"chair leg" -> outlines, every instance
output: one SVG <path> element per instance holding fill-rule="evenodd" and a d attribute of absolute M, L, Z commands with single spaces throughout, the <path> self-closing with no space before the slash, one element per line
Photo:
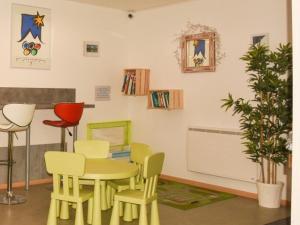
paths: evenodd
<path fill-rule="evenodd" d="M 119 214 L 119 202 L 120 201 L 116 200 L 115 199 L 114 204 L 111 216 L 110 225 L 119 225 L 120 221 Z"/>
<path fill-rule="evenodd" d="M 132 204 L 132 219 L 137 219 L 138 217 L 138 205 L 136 204 Z"/>
<path fill-rule="evenodd" d="M 61 208 L 60 215 L 60 219 L 64 219 L 65 220 L 69 219 L 69 203 L 66 201 L 61 201 Z"/>
<path fill-rule="evenodd" d="M 88 224 L 92 224 L 92 221 L 93 217 L 92 219 L 93 213 L 93 200 L 94 202 L 93 198 L 90 198 L 88 201 L 88 209 L 87 222 Z"/>
<path fill-rule="evenodd" d="M 106 183 L 105 181 L 101 181 L 100 183 L 101 189 L 100 188 L 101 198 L 100 196 L 101 204 L 101 210 L 106 210 L 108 209 L 107 205 L 106 188 Z"/>
<path fill-rule="evenodd" d="M 158 208 L 157 200 L 153 200 L 151 204 L 151 225 L 160 225 L 159 217 Z"/>
<path fill-rule="evenodd" d="M 124 204 L 123 202 L 119 202 L 119 215 L 121 218 L 124 214 L 124 206 L 123 208 Z"/>
<path fill-rule="evenodd" d="M 56 211 L 57 212 L 56 208 L 57 202 L 56 204 L 56 200 L 51 198 L 49 213 L 48 214 L 47 225 L 57 225 L 57 221 L 56 217 L 57 217 Z"/>
<path fill-rule="evenodd" d="M 75 219 L 75 225 L 84 225 L 83 211 L 82 202 L 77 202 L 76 212 Z"/>
<path fill-rule="evenodd" d="M 147 211 L 146 204 L 142 204 L 140 207 L 140 212 L 139 225 L 146 225 L 148 224 L 147 219 Z"/>
<path fill-rule="evenodd" d="M 116 192 L 117 191 L 113 188 L 112 187 L 111 194 L 111 204 L 113 207 L 114 203 L 114 196 Z"/>
<path fill-rule="evenodd" d="M 56 217 L 59 217 L 60 215 L 60 200 L 56 200 Z"/>
<path fill-rule="evenodd" d="M 132 212 L 132 204 L 130 203 L 124 203 L 124 213 L 123 220 L 128 222 L 132 221 L 133 217 Z"/>
<path fill-rule="evenodd" d="M 107 206 L 109 208 L 111 208 L 112 204 L 111 203 L 111 195 L 112 187 L 109 185 L 107 185 L 106 188 L 106 192 Z"/>

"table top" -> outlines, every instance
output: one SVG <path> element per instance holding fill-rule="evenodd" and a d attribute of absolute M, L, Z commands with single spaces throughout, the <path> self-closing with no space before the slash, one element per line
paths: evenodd
<path fill-rule="evenodd" d="M 85 179 L 97 179 L 104 180 L 119 179 L 123 179 L 128 178 L 134 176 L 138 173 L 138 168 L 136 165 L 129 163 L 125 161 L 108 159 L 86 159 L 85 171 L 85 175 L 80 178 Z"/>

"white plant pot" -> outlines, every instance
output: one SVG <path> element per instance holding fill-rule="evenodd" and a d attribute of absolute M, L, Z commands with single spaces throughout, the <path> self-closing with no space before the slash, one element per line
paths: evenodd
<path fill-rule="evenodd" d="M 258 182 L 257 181 L 258 200 L 260 206 L 268 208 L 278 208 L 280 207 L 281 195 L 283 187 L 283 182 L 279 182 L 276 184 L 269 184 Z"/>

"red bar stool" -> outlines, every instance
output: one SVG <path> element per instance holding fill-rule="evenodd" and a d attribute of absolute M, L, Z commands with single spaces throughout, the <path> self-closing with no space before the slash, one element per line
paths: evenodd
<path fill-rule="evenodd" d="M 77 139 L 77 125 L 78 125 L 82 115 L 83 111 L 84 104 L 83 102 L 81 103 L 59 103 L 54 106 L 54 114 L 62 120 L 44 120 L 43 123 L 50 126 L 59 127 L 61 128 L 61 151 L 65 151 L 65 129 L 67 129 L 70 136 L 72 136 L 72 134 L 68 129 L 68 127 L 73 127 L 73 151 L 74 149 L 74 143 Z"/>

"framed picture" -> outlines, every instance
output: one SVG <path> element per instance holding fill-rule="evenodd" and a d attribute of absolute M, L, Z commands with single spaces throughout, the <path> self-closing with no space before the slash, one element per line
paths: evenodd
<path fill-rule="evenodd" d="M 51 33 L 51 13 L 50 9 L 22 5 L 16 4 L 12 4 L 12 19 L 11 27 L 12 25 L 11 33 L 11 63 L 12 67 L 21 68 L 44 69 L 50 69 L 50 49 L 51 39 L 50 41 Z"/>
<path fill-rule="evenodd" d="M 97 42 L 86 41 L 85 43 L 84 41 L 84 56 L 93 57 L 98 57 L 99 49 L 99 43 Z"/>
<path fill-rule="evenodd" d="M 264 45 L 268 46 L 269 44 L 269 34 L 265 33 L 261 34 L 258 34 L 254 35 L 251 37 L 251 41 L 253 45 L 258 44 Z"/>
<path fill-rule="evenodd" d="M 182 39 L 181 62 L 182 72 L 186 73 L 193 72 L 211 72 L 215 71 L 215 32 L 205 32 L 203 33 L 183 36 Z"/>

